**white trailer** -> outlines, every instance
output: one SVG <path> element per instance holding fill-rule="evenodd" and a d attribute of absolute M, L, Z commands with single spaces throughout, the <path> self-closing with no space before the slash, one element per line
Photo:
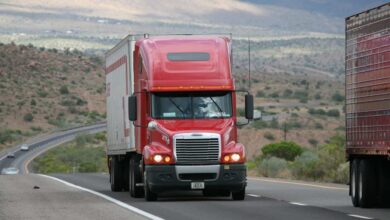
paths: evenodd
<path fill-rule="evenodd" d="M 129 190 L 129 167 L 128 158 L 129 153 L 136 151 L 134 133 L 134 125 L 128 118 L 128 98 L 134 91 L 133 66 L 134 59 L 133 54 L 135 46 L 135 37 L 130 35 L 125 38 L 112 49 L 106 53 L 105 62 L 107 110 L 107 157 L 110 176 L 111 190 L 114 191 Z"/>
<path fill-rule="evenodd" d="M 135 42 L 134 36 L 129 35 L 113 48 L 106 53 L 105 62 L 106 83 L 107 113 L 107 155 L 124 155 L 128 152 L 136 151 L 135 150 L 134 127 L 131 121 L 128 120 L 128 98 L 133 92 L 133 87 L 134 83 L 133 76 L 133 54 Z"/>

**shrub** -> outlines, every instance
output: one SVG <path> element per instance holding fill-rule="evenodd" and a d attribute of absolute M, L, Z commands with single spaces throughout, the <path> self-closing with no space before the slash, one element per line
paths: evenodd
<path fill-rule="evenodd" d="M 289 89 L 285 89 L 287 90 L 284 90 L 283 95 L 284 98 L 289 98 L 293 95 L 293 91 Z"/>
<path fill-rule="evenodd" d="M 316 109 L 310 108 L 308 111 L 309 114 L 314 115 L 325 115 L 328 113 L 323 109 Z"/>
<path fill-rule="evenodd" d="M 238 117 L 242 117 L 245 116 L 245 109 L 243 108 L 237 108 L 237 115 Z"/>
<path fill-rule="evenodd" d="M 256 96 L 257 97 L 265 97 L 266 96 L 265 92 L 261 91 L 257 91 Z"/>
<path fill-rule="evenodd" d="M 294 142 L 281 141 L 283 142 L 273 143 L 266 145 L 262 148 L 263 157 L 276 157 L 284 159 L 288 161 L 292 161 L 295 157 L 300 155 L 303 151 L 301 147 L 297 144 Z"/>
<path fill-rule="evenodd" d="M 258 121 L 254 121 L 252 124 L 253 127 L 257 129 L 263 129 L 268 127 L 268 126 L 267 122 L 260 120 L 256 120 Z"/>
<path fill-rule="evenodd" d="M 269 97 L 274 98 L 279 98 L 279 93 L 278 92 L 274 92 L 270 94 Z"/>
<path fill-rule="evenodd" d="M 47 97 L 48 94 L 49 93 L 44 90 L 40 90 L 42 89 L 39 90 L 36 92 L 38 96 L 42 98 Z"/>
<path fill-rule="evenodd" d="M 30 113 L 28 113 L 24 115 L 24 118 L 23 116 L 24 121 L 29 122 L 33 121 L 34 118 L 32 114 Z"/>
<path fill-rule="evenodd" d="M 269 140 L 275 140 L 275 136 L 271 133 L 269 132 L 265 132 L 264 135 L 265 138 Z"/>
<path fill-rule="evenodd" d="M 318 144 L 318 140 L 314 139 L 309 139 L 308 142 L 313 146 L 317 146 Z"/>
<path fill-rule="evenodd" d="M 277 119 L 276 118 L 272 119 L 272 120 L 269 125 L 270 128 L 277 129 L 279 128 L 279 123 Z"/>
<path fill-rule="evenodd" d="M 333 117 L 339 117 L 340 115 L 340 113 L 338 109 L 332 109 L 328 111 L 327 114 L 328 116 Z"/>
<path fill-rule="evenodd" d="M 319 167 L 318 157 L 315 153 L 308 151 L 304 151 L 300 156 L 296 157 L 292 165 L 292 173 L 295 178 L 299 179 L 312 180 L 316 180 L 323 176 L 324 175 L 323 171 L 318 169 Z"/>
<path fill-rule="evenodd" d="M 35 100 L 36 99 L 32 99 L 30 102 L 31 107 L 32 106 L 35 106 L 37 104 Z"/>
<path fill-rule="evenodd" d="M 324 129 L 323 125 L 321 123 L 317 122 L 316 122 L 314 126 L 316 129 L 322 129 L 320 130 Z"/>
<path fill-rule="evenodd" d="M 95 135 L 95 139 L 99 140 L 100 141 L 106 141 L 106 136 L 104 132 L 99 132 L 101 133 L 96 133 Z"/>
<path fill-rule="evenodd" d="M 275 157 L 269 157 L 271 158 L 266 158 L 262 160 L 259 167 L 260 171 L 261 174 L 267 177 L 279 177 L 283 171 L 287 170 L 287 161 L 283 159 Z"/>
<path fill-rule="evenodd" d="M 63 85 L 61 86 L 59 92 L 60 90 L 60 93 L 64 95 L 65 94 L 69 94 L 69 91 L 67 86 L 65 85 Z"/>
<path fill-rule="evenodd" d="M 345 98 L 345 97 L 338 92 L 336 92 L 336 93 L 332 95 L 332 100 L 336 102 L 343 102 Z"/>

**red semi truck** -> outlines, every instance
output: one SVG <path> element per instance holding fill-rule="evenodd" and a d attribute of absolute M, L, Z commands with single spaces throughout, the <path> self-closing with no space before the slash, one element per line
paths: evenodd
<path fill-rule="evenodd" d="M 345 60 L 346 68 L 346 151 L 350 164 L 350 193 L 353 205 L 357 207 L 370 207 L 381 203 L 390 197 L 390 119 L 390 2 L 383 5 L 346 18 L 346 56 Z"/>
<path fill-rule="evenodd" d="M 175 35 L 169 36 L 129 35 L 106 54 L 107 122 L 107 153 L 111 187 L 112 191 L 128 190 L 133 197 L 144 197 L 148 201 L 156 200 L 159 193 L 172 190 L 202 190 L 205 195 L 231 196 L 235 200 L 243 200 L 245 196 L 246 178 L 245 147 L 237 141 L 236 94 L 231 69 L 232 62 L 231 45 L 231 38 L 224 36 L 207 36 Z M 249 120 L 253 118 L 253 97 L 248 93 L 245 97 L 245 117 Z"/>

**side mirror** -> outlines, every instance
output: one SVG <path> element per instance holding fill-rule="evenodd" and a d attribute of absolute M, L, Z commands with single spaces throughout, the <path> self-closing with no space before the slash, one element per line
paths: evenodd
<path fill-rule="evenodd" d="M 128 97 L 128 108 L 129 120 L 132 121 L 136 121 L 137 119 L 137 97 L 135 95 Z"/>
<path fill-rule="evenodd" d="M 248 94 L 246 95 L 245 96 L 245 118 L 249 120 L 252 120 L 254 115 L 254 105 L 253 96 L 249 94 Z"/>

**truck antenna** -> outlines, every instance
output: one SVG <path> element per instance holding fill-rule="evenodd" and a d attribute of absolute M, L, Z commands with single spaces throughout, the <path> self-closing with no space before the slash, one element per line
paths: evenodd
<path fill-rule="evenodd" d="M 251 56 L 250 41 L 250 37 L 248 37 L 248 72 L 249 80 L 248 78 L 249 82 L 249 91 L 251 88 Z"/>

